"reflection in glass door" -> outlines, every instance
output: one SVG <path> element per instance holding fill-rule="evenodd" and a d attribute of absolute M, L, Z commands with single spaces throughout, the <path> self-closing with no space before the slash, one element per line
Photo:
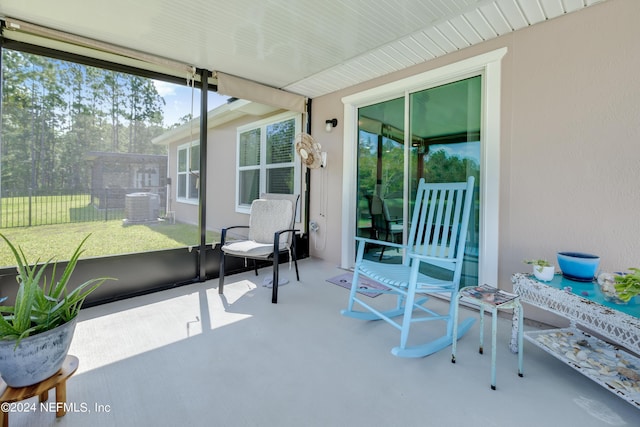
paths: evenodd
<path fill-rule="evenodd" d="M 359 109 L 358 156 L 358 171 L 357 178 L 358 192 L 357 215 L 357 235 L 378 240 L 392 241 L 398 243 L 402 243 L 404 230 L 403 219 L 404 161 L 404 98 L 402 97 Z M 387 250 L 384 254 L 381 247 L 367 247 L 367 255 L 387 262 L 400 263 L 402 254 L 397 251 Z"/>
<path fill-rule="evenodd" d="M 470 78 L 408 94 L 409 111 L 405 113 L 405 96 L 360 108 L 358 112 L 359 120 L 357 234 L 382 240 L 401 242 L 410 225 L 402 219 L 410 217 L 418 182 L 422 178 L 429 182 L 465 181 L 469 175 L 476 177 L 473 216 L 470 222 L 461 286 L 477 284 L 478 276 L 480 160 L 481 88 L 481 76 Z M 402 262 L 402 254 L 392 251 L 381 252 L 380 248 L 368 248 L 367 255 L 391 263 Z M 405 114 L 409 115 L 409 131 L 405 132 Z M 405 150 L 408 150 L 409 165 L 405 168 Z M 409 201 L 403 197 L 404 188 L 408 188 Z M 411 139 L 411 144 L 405 144 L 405 139 Z"/>

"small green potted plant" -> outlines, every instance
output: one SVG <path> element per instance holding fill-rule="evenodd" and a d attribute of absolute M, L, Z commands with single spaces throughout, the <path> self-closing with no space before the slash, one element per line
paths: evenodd
<path fill-rule="evenodd" d="M 531 260 L 524 260 L 524 263 L 527 264 L 532 265 L 532 271 L 534 275 L 538 280 L 543 281 L 550 281 L 553 279 L 555 272 L 555 267 L 546 260 L 544 259 L 533 259 Z"/>
<path fill-rule="evenodd" d="M 0 234 L 15 257 L 18 273 L 16 277 L 18 284 L 14 305 L 0 306 L 0 374 L 5 382 L 12 387 L 22 387 L 35 384 L 55 374 L 60 368 L 66 357 L 73 335 L 78 314 L 85 298 L 109 278 L 99 278 L 91 279 L 79 285 L 72 290 L 68 288 L 69 280 L 83 251 L 83 246 L 90 235 L 84 238 L 74 252 L 60 276 L 56 276 L 57 263 L 50 260 L 41 264 L 37 261 L 31 266 L 21 248 L 16 248 L 6 236 Z M 49 279 L 45 276 L 45 271 L 50 265 L 52 273 Z"/>
<path fill-rule="evenodd" d="M 598 284 L 605 300 L 619 304 L 627 304 L 636 296 L 640 293 L 640 268 L 629 268 L 630 273 L 601 273 L 598 277 Z"/>

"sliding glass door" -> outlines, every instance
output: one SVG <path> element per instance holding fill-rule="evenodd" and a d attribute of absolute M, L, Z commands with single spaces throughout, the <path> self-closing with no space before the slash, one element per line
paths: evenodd
<path fill-rule="evenodd" d="M 359 109 L 358 175 L 357 235 L 375 239 L 402 242 L 403 232 L 403 222 L 404 160 L 404 98 L 398 98 Z M 389 251 L 384 258 L 388 262 L 398 262 L 398 252 Z M 368 248 L 367 254 L 372 253 L 382 248 Z"/>
<path fill-rule="evenodd" d="M 401 242 L 408 233 L 409 221 L 418 182 L 422 178 L 429 182 L 465 181 L 469 175 L 476 177 L 476 189 L 480 187 L 481 119 L 481 75 L 414 92 L 407 92 L 404 96 L 358 108 L 358 166 L 357 181 L 358 197 L 356 222 L 358 235 L 383 240 Z M 479 191 L 475 191 L 473 215 L 470 224 L 461 285 L 478 284 L 479 216 L 480 208 Z M 390 263 L 399 263 L 402 259 L 402 253 L 387 250 L 381 254 L 381 248 L 369 247 L 366 255 Z"/>

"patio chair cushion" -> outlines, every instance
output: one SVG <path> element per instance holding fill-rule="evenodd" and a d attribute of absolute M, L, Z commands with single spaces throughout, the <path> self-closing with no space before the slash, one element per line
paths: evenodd
<path fill-rule="evenodd" d="M 258 258 L 261 257 L 268 258 L 273 252 L 273 243 L 259 243 L 249 240 L 245 241 L 232 242 L 225 245 L 223 249 L 226 254 L 242 257 Z"/>
<path fill-rule="evenodd" d="M 274 235 L 277 231 L 291 229 L 293 220 L 293 206 L 290 200 L 280 199 L 276 200 L 255 199 L 252 204 L 250 220 L 249 239 L 257 243 L 270 244 L 273 251 Z M 280 238 L 280 248 L 286 247 L 290 233 L 284 233 Z"/>

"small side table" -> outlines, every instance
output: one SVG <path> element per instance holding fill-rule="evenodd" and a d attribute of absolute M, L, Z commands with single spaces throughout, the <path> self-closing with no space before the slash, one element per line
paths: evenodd
<path fill-rule="evenodd" d="M 56 374 L 36 384 L 28 386 L 16 388 L 10 387 L 0 379 L 0 404 L 19 402 L 37 395 L 39 396 L 39 402 L 45 402 L 48 398 L 48 393 L 50 389 L 55 388 L 56 392 L 56 417 L 60 417 L 64 416 L 66 412 L 64 403 L 66 403 L 66 380 L 74 374 L 78 367 L 79 361 L 76 356 L 68 355 L 65 359 L 61 368 Z M 8 411 L 4 411 L 6 405 L 2 405 L 2 417 L 0 420 L 0 427 L 8 427 Z"/>
<path fill-rule="evenodd" d="M 491 368 L 491 389 L 496 390 L 496 337 L 498 309 L 514 309 L 514 315 L 518 320 L 518 330 L 517 334 L 518 346 L 518 376 L 523 377 L 523 309 L 518 295 L 507 292 L 488 285 L 481 285 L 461 288 L 454 303 L 454 323 L 453 336 L 457 337 L 459 302 L 462 299 L 478 306 L 480 314 L 480 340 L 479 353 L 483 355 L 484 321 L 484 311 L 486 310 L 492 313 L 492 345 Z M 452 363 L 455 363 L 456 353 L 456 340 L 454 339 L 452 345 Z"/>

